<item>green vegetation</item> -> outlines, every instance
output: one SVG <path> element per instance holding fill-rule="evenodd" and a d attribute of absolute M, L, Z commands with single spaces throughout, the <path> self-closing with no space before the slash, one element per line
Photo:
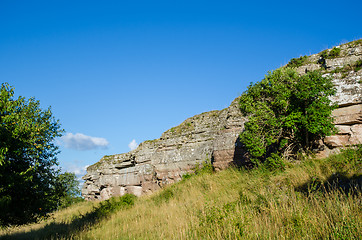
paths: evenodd
<path fill-rule="evenodd" d="M 158 139 L 154 139 L 152 140 L 145 140 L 144 143 L 155 143 L 160 140 Z"/>
<path fill-rule="evenodd" d="M 309 57 L 304 56 L 291 60 L 286 67 L 270 72 L 261 82 L 250 85 L 247 91 L 240 98 L 240 108 L 249 119 L 240 138 L 257 168 L 249 169 L 230 168 L 216 173 L 210 161 L 194 166 L 193 173 L 183 175 L 182 180 L 151 195 L 138 198 L 129 194 L 100 202 L 78 202 L 79 189 L 74 174 L 68 173 L 61 174 L 55 170 L 57 148 L 51 141 L 62 132 L 59 123 L 53 119 L 50 109 L 44 111 L 39 108 L 39 103 L 33 99 L 27 101 L 23 98 L 13 99 L 13 89 L 4 83 L 1 89 L 0 142 L 0 209 L 3 214 L 0 218 L 0 239 L 358 239 L 362 239 L 361 176 L 362 145 L 347 149 L 325 159 L 307 158 L 317 140 L 335 131 L 330 112 L 334 109 L 329 98 L 335 91 L 330 78 L 322 77 L 321 72 L 315 71 L 301 76 L 293 69 L 307 63 Z M 195 129 L 195 119 L 199 121 L 218 116 L 220 111 L 197 115 L 168 132 L 181 134 Z M 351 71 L 359 71 L 362 67 L 362 60 L 331 72 L 346 74 Z M 322 52 L 320 56 L 326 59 L 340 56 L 341 48 L 333 48 Z M 37 223 L 21 226 L 15 225 L 40 219 Z M 104 156 L 103 161 L 111 161 L 114 156 Z M 288 161 L 290 159 L 302 159 L 302 162 Z M 50 218 L 43 218 L 55 209 Z"/>
<path fill-rule="evenodd" d="M 56 187 L 58 187 L 57 192 L 61 193 L 59 199 L 58 208 L 65 208 L 75 203 L 84 201 L 84 199 L 80 197 L 81 193 L 80 189 L 79 182 L 76 177 L 75 173 L 66 172 L 58 175 L 56 180 L 57 184 Z"/>
<path fill-rule="evenodd" d="M 295 68 L 299 67 L 307 63 L 308 57 L 306 56 L 302 56 L 298 58 L 292 58 L 288 63 L 286 66 L 286 67 Z"/>
<path fill-rule="evenodd" d="M 320 56 L 324 59 L 332 59 L 337 57 L 340 56 L 341 48 L 339 47 L 334 47 L 333 49 L 329 50 L 325 50 L 320 53 Z"/>
<path fill-rule="evenodd" d="M 360 59 L 354 63 L 353 66 L 355 72 L 356 72 L 362 69 L 362 59 Z"/>
<path fill-rule="evenodd" d="M 209 118 L 215 118 L 219 116 L 220 115 L 220 111 L 216 110 L 208 112 L 205 112 L 195 116 L 188 119 L 187 119 L 179 125 L 175 127 L 173 127 L 166 132 L 167 133 L 177 134 L 178 135 L 195 130 L 196 124 L 204 121 L 208 119 Z M 210 127 L 209 123 L 206 127 Z"/>
<path fill-rule="evenodd" d="M 321 52 L 320 53 L 319 55 L 321 55 L 319 56 L 325 59 L 328 58 L 328 49 L 325 50 Z"/>
<path fill-rule="evenodd" d="M 348 64 L 340 68 L 336 68 L 335 70 L 329 72 L 334 73 L 340 73 L 342 74 L 342 78 L 345 78 L 348 74 L 348 73 L 352 71 L 357 72 L 362 69 L 362 59 L 360 59 L 358 60 L 352 64 Z"/>
<path fill-rule="evenodd" d="M 331 49 L 328 55 L 329 58 L 335 58 L 339 56 L 341 51 L 341 49 L 336 47 L 335 47 Z"/>
<path fill-rule="evenodd" d="M 190 178 L 193 176 L 195 176 L 205 174 L 210 174 L 214 172 L 215 170 L 210 160 L 208 159 L 201 164 L 197 163 L 192 169 L 192 171 L 191 173 L 187 173 L 182 176 L 182 180 L 185 180 Z"/>
<path fill-rule="evenodd" d="M 351 47 L 355 47 L 359 45 L 362 45 L 362 39 L 358 39 L 360 40 L 351 41 L 353 42 L 345 43 Z"/>
<path fill-rule="evenodd" d="M 56 170 L 58 147 L 54 145 L 54 138 L 61 136 L 62 130 L 58 121 L 54 119 L 50 108 L 43 110 L 40 107 L 40 103 L 33 98 L 27 100 L 23 97 L 14 98 L 14 89 L 5 83 L 1 85 L 0 96 L 0 204 L 0 225 L 17 224 L 21 224 L 37 220 L 58 208 L 60 199 L 66 195 L 63 183 L 58 183 L 60 170 Z"/>
<path fill-rule="evenodd" d="M 113 213 L 127 209 L 133 206 L 136 200 L 136 196 L 130 194 L 126 194 L 121 197 L 115 197 L 99 203 L 84 202 L 72 205 L 71 208 L 67 208 L 54 213 L 51 220 L 41 222 L 30 227 L 31 232 L 19 232 L 2 236 L 2 239 L 14 238 L 17 239 L 71 239 L 73 235 L 78 233 L 103 220 L 108 218 Z M 28 225 L 23 228 L 28 229 Z M 2 230 L 5 232 L 10 230 Z"/>
<path fill-rule="evenodd" d="M 110 163 L 114 160 L 115 156 L 113 155 L 104 155 L 101 159 L 101 160 L 88 167 L 88 168 L 92 169 L 96 169 L 100 167 L 102 164 L 106 163 Z"/>
<path fill-rule="evenodd" d="M 152 195 L 139 198 L 135 201 L 133 196 L 127 196 L 131 201 L 114 198 L 104 202 L 83 202 L 54 213 L 53 217 L 36 224 L 0 230 L 0 239 L 168 239 L 362 239 L 362 210 L 360 205 L 361 193 L 361 173 L 362 145 L 325 159 L 307 159 L 300 163 L 288 164 L 283 171 L 270 171 L 264 167 L 248 170 L 231 168 L 224 171 L 198 174 L 168 187 Z M 128 202 L 120 207 L 112 207 L 120 202 Z"/>
<path fill-rule="evenodd" d="M 331 111 L 334 109 L 328 97 L 336 93 L 330 78 L 324 78 L 319 71 L 310 72 L 300 77 L 295 70 L 288 68 L 282 68 L 269 73 L 262 81 L 255 84 L 251 84 L 248 89 L 240 98 L 240 106 L 241 110 L 245 116 L 249 116 L 248 120 L 245 124 L 245 129 L 240 136 L 241 141 L 250 154 L 251 160 L 256 164 L 267 161 L 270 167 L 284 168 L 280 156 L 286 159 L 297 157 L 298 152 L 309 152 L 313 146 L 314 142 L 329 134 L 333 133 L 334 127 Z"/>
<path fill-rule="evenodd" d="M 190 131 L 194 130 L 194 126 L 195 127 L 193 122 L 190 122 L 193 120 L 187 120 L 185 121 L 179 125 L 175 127 L 174 127 L 169 130 L 168 131 L 172 133 L 178 134 L 178 135 L 185 132 L 186 131 Z"/>
<path fill-rule="evenodd" d="M 99 206 L 93 209 L 92 214 L 95 216 L 91 217 L 96 220 L 100 220 L 100 218 L 106 217 L 112 213 L 113 213 L 122 209 L 128 208 L 134 205 L 137 197 L 131 194 L 126 194 L 121 197 L 114 197 L 105 201 L 101 202 Z"/>

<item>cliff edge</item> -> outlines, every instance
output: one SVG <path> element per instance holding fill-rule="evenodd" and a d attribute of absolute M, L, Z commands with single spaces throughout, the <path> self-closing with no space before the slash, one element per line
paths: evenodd
<path fill-rule="evenodd" d="M 104 200 L 114 196 L 130 193 L 140 196 L 154 191 L 167 184 L 179 181 L 184 174 L 191 171 L 194 166 L 210 159 L 216 169 L 223 169 L 232 164 L 240 165 L 246 163 L 243 150 L 238 140 L 238 136 L 243 129 L 245 120 L 238 107 L 238 98 L 236 98 L 227 109 L 203 113 L 187 119 L 178 126 L 170 129 L 163 133 L 159 139 L 145 141 L 134 150 L 127 153 L 105 156 L 98 162 L 87 168 L 87 173 L 83 178 L 85 182 L 82 189 L 82 195 L 87 200 Z M 324 51 L 320 53 L 293 59 L 287 64 L 296 68 L 301 75 L 309 71 L 320 70 L 326 75 L 331 76 L 338 92 L 332 99 L 340 107 L 333 112 L 336 126 L 339 131 L 337 135 L 326 137 L 317 150 L 319 156 L 326 156 L 344 146 L 362 143 L 362 40 L 357 40 Z"/>

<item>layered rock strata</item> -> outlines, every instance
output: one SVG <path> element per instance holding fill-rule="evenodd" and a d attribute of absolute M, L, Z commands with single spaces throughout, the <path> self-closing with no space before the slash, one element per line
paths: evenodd
<path fill-rule="evenodd" d="M 191 171 L 195 164 L 201 164 L 207 160 L 213 160 L 218 168 L 224 168 L 231 164 L 235 160 L 234 151 L 238 136 L 243 128 L 244 119 L 238 107 L 238 101 L 236 100 L 227 108 L 220 111 L 213 111 L 200 114 L 186 120 L 181 124 L 163 133 L 160 138 L 150 141 L 146 141 L 140 144 L 137 149 L 127 153 L 103 157 L 99 162 L 87 168 L 87 173 L 83 178 L 85 181 L 82 191 L 82 195 L 88 200 L 100 199 L 101 200 L 107 199 L 112 196 L 122 195 L 126 193 L 131 193 L 138 196 L 152 192 L 167 184 L 180 180 L 183 174 Z"/>
<path fill-rule="evenodd" d="M 358 40 L 334 48 L 334 50 L 338 49 L 339 54 L 334 57 L 328 57 L 328 54 L 331 53 L 332 49 L 325 50 L 324 58 L 322 54 L 316 54 L 309 56 L 306 62 L 308 63 L 296 69 L 299 73 L 303 74 L 309 71 L 320 70 L 327 76 L 331 77 L 336 89 L 336 95 L 331 98 L 332 102 L 338 105 L 338 109 L 334 110 L 332 114 L 335 120 L 334 122 L 338 131 L 336 135 L 326 137 L 323 141 L 323 151 L 318 152 L 318 156 L 323 157 L 327 156 L 332 153 L 337 152 L 339 148 L 358 144 L 362 144 L 362 57 L 362 41 Z"/>
<path fill-rule="evenodd" d="M 235 99 L 228 108 L 218 111 L 213 111 L 200 114 L 186 120 L 181 124 L 163 133 L 159 139 L 142 142 L 138 148 L 128 153 L 105 156 L 97 163 L 87 168 L 87 173 L 83 178 L 85 182 L 82 190 L 82 194 L 86 200 L 105 200 L 112 196 L 122 195 L 126 193 L 131 193 L 138 196 L 152 192 L 167 184 L 180 180 L 183 174 L 191 171 L 194 166 L 210 159 L 216 169 L 223 169 L 233 164 L 245 164 L 245 154 L 238 139 L 246 120 L 242 115 L 238 107 L 238 99 Z M 315 54 L 308 57 L 303 65 L 296 69 L 301 75 L 309 71 L 320 70 L 327 76 L 331 76 L 338 92 L 331 100 L 340 107 L 333 112 L 338 133 L 337 135 L 326 137 L 323 141 L 319 156 L 326 156 L 341 147 L 362 143 L 362 70 L 358 67 L 362 60 L 362 40 L 338 46 L 340 52 L 338 56 L 331 58 L 326 58 L 321 54 Z M 332 50 L 328 49 L 327 54 Z"/>

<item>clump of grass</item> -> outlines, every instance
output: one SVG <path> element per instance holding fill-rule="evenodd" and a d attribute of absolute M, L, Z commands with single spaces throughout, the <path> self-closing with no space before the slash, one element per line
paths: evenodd
<path fill-rule="evenodd" d="M 154 201 L 156 205 L 161 205 L 159 204 L 170 202 L 168 201 L 174 197 L 174 193 L 172 188 L 171 186 L 167 188 L 160 192 L 154 196 L 153 196 L 152 200 Z"/>
<path fill-rule="evenodd" d="M 360 40 L 357 40 L 347 43 L 349 46 L 354 47 L 358 46 L 358 45 L 362 44 L 362 39 L 358 39 Z"/>
<path fill-rule="evenodd" d="M 292 58 L 288 63 L 286 66 L 292 68 L 296 68 L 301 66 L 307 63 L 308 57 L 306 56 L 302 56 L 298 58 Z"/>
<path fill-rule="evenodd" d="M 195 128 L 194 124 L 191 120 L 187 120 L 185 121 L 179 125 L 175 127 L 173 127 L 169 130 L 167 131 L 173 134 L 175 133 L 175 134 L 179 135 L 183 133 L 193 131 Z"/>
<path fill-rule="evenodd" d="M 320 53 L 320 57 L 324 59 L 332 59 L 337 57 L 340 56 L 341 48 L 339 47 L 334 47 L 330 50 L 325 50 Z"/>
<path fill-rule="evenodd" d="M 131 194 L 126 194 L 121 197 L 113 197 L 100 203 L 100 205 L 94 208 L 93 212 L 94 212 L 96 218 L 100 218 L 105 217 L 109 215 L 114 212 L 118 211 L 122 209 L 130 207 L 134 205 L 136 198 L 136 196 Z"/>
<path fill-rule="evenodd" d="M 191 178 L 193 176 L 205 174 L 210 174 L 215 172 L 215 171 L 214 167 L 209 159 L 206 159 L 203 163 L 199 164 L 200 163 L 194 164 L 196 165 L 192 168 L 191 172 L 187 173 L 182 176 L 182 180 L 184 181 Z"/>
<path fill-rule="evenodd" d="M 275 153 L 272 153 L 271 156 L 268 157 L 264 163 L 265 166 L 268 170 L 273 171 L 283 171 L 286 169 L 287 165 L 286 161 L 281 157 Z"/>
<path fill-rule="evenodd" d="M 354 71 L 356 72 L 362 69 L 362 59 L 359 59 L 359 60 L 355 62 L 354 67 Z"/>
<path fill-rule="evenodd" d="M 341 51 L 341 48 L 333 47 L 332 50 L 331 49 L 328 55 L 329 58 L 335 58 L 339 56 Z"/>
<path fill-rule="evenodd" d="M 201 164 L 196 164 L 194 168 L 193 169 L 194 175 L 210 174 L 214 173 L 215 170 L 210 160 L 208 159 L 207 159 Z"/>

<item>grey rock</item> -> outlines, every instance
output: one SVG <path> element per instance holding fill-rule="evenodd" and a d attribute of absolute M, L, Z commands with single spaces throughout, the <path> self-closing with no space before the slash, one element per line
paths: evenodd
<path fill-rule="evenodd" d="M 243 117 L 238 106 L 239 99 L 237 97 L 228 108 L 203 113 L 187 119 L 179 125 L 164 132 L 160 138 L 143 142 L 134 150 L 127 153 L 105 156 L 98 162 L 87 168 L 87 174 L 82 178 L 86 181 L 83 186 L 82 193 L 86 200 L 105 200 L 112 196 L 120 196 L 130 192 L 138 196 L 151 193 L 166 185 L 179 181 L 184 174 L 191 172 L 194 166 L 208 160 L 212 160 L 214 167 L 219 171 L 231 165 L 248 165 L 248 153 L 244 152 L 238 137 L 244 128 L 244 124 L 247 118 Z M 356 72 L 352 69 L 348 71 L 339 71 L 338 69 L 346 69 L 362 58 L 362 43 L 354 42 L 339 46 L 341 50 L 339 58 L 321 60 L 319 54 L 314 54 L 308 57 L 307 64 L 296 69 L 300 74 L 319 69 L 332 78 L 338 93 L 331 100 L 340 107 L 333 112 L 336 125 L 339 130 L 337 135 L 327 137 L 321 144 L 326 144 L 319 149 L 325 149 L 319 152 L 319 156 L 327 156 L 340 147 L 361 142 L 362 136 L 361 123 L 362 89 L 361 91 L 362 69 Z"/>

